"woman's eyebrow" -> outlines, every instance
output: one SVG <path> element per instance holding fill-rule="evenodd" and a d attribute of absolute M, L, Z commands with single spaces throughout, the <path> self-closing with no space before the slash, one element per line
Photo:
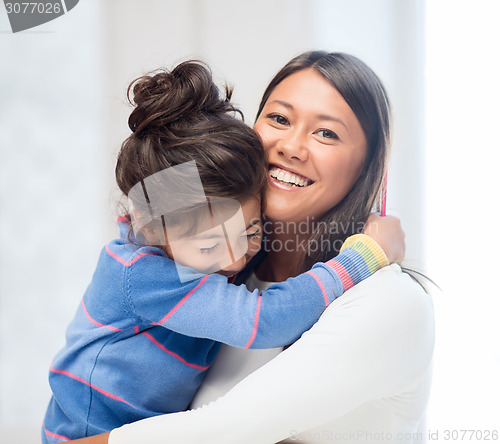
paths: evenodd
<path fill-rule="evenodd" d="M 348 130 L 348 129 L 345 123 L 339 118 L 328 115 L 323 114 L 319 114 L 315 116 L 321 120 L 333 121 L 337 122 L 341 124 Z"/>
<path fill-rule="evenodd" d="M 339 118 L 330 115 L 322 114 L 318 114 L 314 116 L 320 120 L 324 120 L 337 122 L 344 126 L 345 127 L 347 131 L 349 131 L 346 124 Z M 277 103 L 291 110 L 295 109 L 293 105 L 287 102 L 280 100 L 276 99 L 268 103 Z"/>
<path fill-rule="evenodd" d="M 282 105 L 283 106 L 292 110 L 294 109 L 293 105 L 287 102 L 281 100 L 277 100 L 277 99 L 270 102 L 268 103 L 277 103 Z"/>

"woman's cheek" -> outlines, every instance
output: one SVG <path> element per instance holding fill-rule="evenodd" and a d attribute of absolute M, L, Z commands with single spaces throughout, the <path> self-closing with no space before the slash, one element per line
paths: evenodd
<path fill-rule="evenodd" d="M 257 123 L 256 124 L 253 129 L 259 136 L 262 142 L 265 149 L 269 149 L 271 145 L 272 135 L 270 128 L 266 128 L 265 124 Z"/>

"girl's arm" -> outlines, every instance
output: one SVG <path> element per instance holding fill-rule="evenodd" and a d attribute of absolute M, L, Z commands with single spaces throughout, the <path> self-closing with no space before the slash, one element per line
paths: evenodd
<path fill-rule="evenodd" d="M 211 443 L 218 444 L 233 444 L 237 442 L 260 443 L 275 443 L 295 433 L 302 433 L 341 417 L 367 402 L 383 399 L 385 403 L 419 381 L 429 368 L 433 350 L 434 332 L 431 300 L 415 283 L 396 266 L 387 268 L 354 289 L 345 298 L 341 298 L 329 307 L 319 321 L 294 344 L 270 362 L 249 376 L 220 399 L 200 409 L 149 418 L 111 431 L 109 444 Z"/>
<path fill-rule="evenodd" d="M 349 245 L 335 258 L 325 263 L 318 263 L 309 272 L 273 285 L 261 293 L 257 291 L 250 292 L 244 285 L 239 286 L 228 284 L 226 278 L 217 274 L 208 275 L 195 281 L 179 283 L 174 263 L 161 256 L 144 256 L 124 269 L 124 282 L 125 302 L 141 323 L 159 325 L 188 336 L 211 339 L 238 347 L 251 348 L 270 348 L 290 344 L 313 325 L 328 305 L 352 286 L 369 277 L 381 267 L 387 265 L 387 260 L 383 251 L 373 239 L 365 235 L 357 235 L 349 239 Z"/>

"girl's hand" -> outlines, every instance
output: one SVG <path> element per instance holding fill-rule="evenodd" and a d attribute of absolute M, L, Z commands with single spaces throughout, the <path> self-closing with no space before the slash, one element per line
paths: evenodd
<path fill-rule="evenodd" d="M 382 217 L 377 213 L 371 213 L 367 220 L 363 233 L 374 239 L 384 251 L 388 259 L 389 263 L 398 263 L 404 260 L 406 247 L 405 242 L 405 234 L 401 226 L 401 222 L 397 217 L 391 216 L 386 216 Z"/>

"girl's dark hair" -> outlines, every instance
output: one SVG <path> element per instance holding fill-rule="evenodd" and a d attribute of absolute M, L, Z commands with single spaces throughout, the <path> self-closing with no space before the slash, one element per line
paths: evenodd
<path fill-rule="evenodd" d="M 127 96 L 130 103 L 135 106 L 128 120 L 132 134 L 122 143 L 115 170 L 117 184 L 126 197 L 134 186 L 142 183 L 147 177 L 171 167 L 191 161 L 195 161 L 206 197 L 238 199 L 241 203 L 249 198 L 262 195 L 266 185 L 266 156 L 259 138 L 236 114 L 243 115 L 230 102 L 232 90 L 226 86 L 225 96 L 221 97 L 219 90 L 213 81 L 211 71 L 200 61 L 185 61 L 170 71 L 163 69 L 136 79 L 128 87 Z M 182 200 L 182 196 L 169 196 L 169 198 Z"/>
<path fill-rule="evenodd" d="M 313 250 L 307 248 L 298 266 L 298 272 L 310 269 L 313 264 L 319 261 L 325 261 L 337 254 L 344 240 L 351 235 L 361 231 L 369 214 L 377 204 L 386 166 L 391 138 L 391 129 L 390 106 L 386 90 L 378 77 L 365 63 L 353 56 L 342 53 L 329 53 L 322 51 L 314 51 L 304 53 L 294 58 L 282 68 L 272 80 L 265 91 L 258 110 L 257 119 L 276 86 L 289 76 L 299 71 L 309 68 L 313 69 L 323 76 L 343 97 L 358 119 L 364 131 L 368 145 L 368 154 L 362 171 L 354 186 L 341 202 L 324 214 L 320 220 L 314 221 L 316 229 L 310 234 L 308 245 L 324 245 L 323 240 L 327 238 L 331 249 L 320 248 Z"/>

